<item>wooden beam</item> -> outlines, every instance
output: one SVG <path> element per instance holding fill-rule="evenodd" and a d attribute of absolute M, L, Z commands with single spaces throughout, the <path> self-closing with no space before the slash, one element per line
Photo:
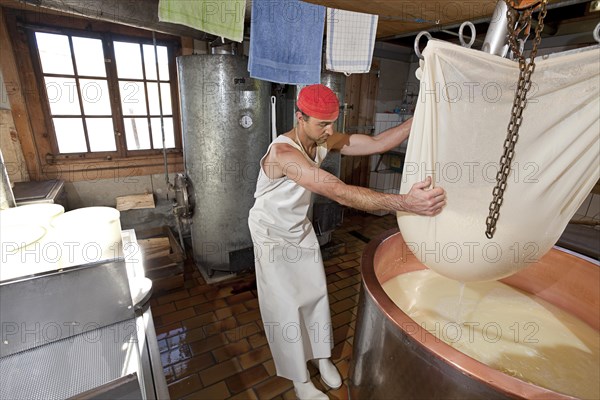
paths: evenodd
<path fill-rule="evenodd" d="M 16 61 L 12 42 L 9 35 L 4 14 L 4 9 L 0 6 L 0 48 L 2 52 L 0 59 L 0 64 L 11 108 L 13 119 L 19 140 L 21 144 L 29 176 L 31 180 L 38 180 L 41 172 L 41 163 L 30 121 L 28 110 L 23 91 L 23 87 L 19 74 L 19 69 Z"/>
<path fill-rule="evenodd" d="M 162 22 L 158 20 L 158 0 L 98 0 L 92 1 L 70 0 L 22 0 L 22 2 L 40 9 L 45 9 L 57 11 L 70 15 L 111 22 L 178 36 L 187 36 L 202 40 L 212 39 L 214 36 L 198 30 L 178 24 Z"/>

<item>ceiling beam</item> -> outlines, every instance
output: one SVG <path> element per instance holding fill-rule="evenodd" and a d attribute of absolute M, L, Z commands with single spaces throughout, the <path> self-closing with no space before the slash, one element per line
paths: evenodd
<path fill-rule="evenodd" d="M 69 15 L 121 24 L 172 35 L 181 36 L 186 36 L 201 40 L 209 40 L 215 37 L 202 31 L 182 25 L 158 21 L 158 0 L 96 0 L 92 1 L 70 0 L 20 0 L 20 3 L 24 3 L 35 8 L 57 11 Z"/>

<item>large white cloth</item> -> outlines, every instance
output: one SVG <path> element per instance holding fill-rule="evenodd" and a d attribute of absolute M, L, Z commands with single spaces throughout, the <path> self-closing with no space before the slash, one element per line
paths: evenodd
<path fill-rule="evenodd" d="M 509 178 L 494 238 L 485 237 L 486 222 L 509 120 L 519 70 L 516 62 L 478 51 L 434 40 L 428 42 L 419 72 L 421 87 L 407 150 L 400 193 L 407 193 L 413 184 L 428 175 L 433 176 L 435 185 L 443 187 L 447 193 L 447 207 L 436 217 L 427 217 L 398 213 L 399 228 L 410 249 L 426 266 L 447 277 L 465 282 L 501 279 L 540 259 L 557 241 L 570 219 L 585 199 L 600 175 L 600 97 L 599 46 L 584 51 L 567 53 L 546 58 L 538 57 L 526 106 Z"/>
<path fill-rule="evenodd" d="M 267 339 L 271 350 L 278 375 L 297 382 L 308 381 L 307 361 L 319 358 L 329 358 L 333 344 L 331 322 L 325 273 L 317 237 L 308 216 L 312 193 L 293 181 L 298 171 L 294 165 L 287 166 L 287 176 L 277 179 L 269 179 L 263 171 L 269 168 L 262 158 L 255 196 L 255 203 L 249 214 L 249 226 L 254 244 L 256 275 L 259 305 Z M 319 146 L 315 160 L 307 159 L 317 167 L 327 155 L 327 148 Z M 268 153 L 274 143 L 287 143 L 300 150 L 299 145 L 282 134 L 269 146 Z"/>

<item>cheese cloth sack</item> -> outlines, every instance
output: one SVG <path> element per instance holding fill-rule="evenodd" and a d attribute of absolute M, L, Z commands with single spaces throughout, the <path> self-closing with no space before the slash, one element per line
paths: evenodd
<path fill-rule="evenodd" d="M 399 228 L 410 250 L 429 268 L 449 278 L 465 282 L 496 280 L 510 275 L 538 260 L 555 244 L 570 219 L 588 195 L 599 176 L 600 128 L 599 123 L 600 103 L 599 46 L 578 52 L 570 52 L 537 59 L 513 161 L 493 239 L 486 238 L 486 220 L 505 139 L 519 71 L 518 63 L 482 52 L 431 39 L 423 52 L 424 59 L 417 73 L 421 86 L 406 154 L 400 193 L 407 193 L 413 184 L 431 175 L 435 186 L 442 186 L 447 192 L 447 204 L 442 212 L 434 217 L 419 216 L 402 212 L 397 214 Z"/>

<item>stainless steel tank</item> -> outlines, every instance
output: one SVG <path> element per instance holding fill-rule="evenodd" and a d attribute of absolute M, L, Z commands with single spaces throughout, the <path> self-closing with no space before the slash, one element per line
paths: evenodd
<path fill-rule="evenodd" d="M 414 321 L 394 304 L 384 291 L 381 284 L 400 274 L 426 268 L 409 250 L 400 233 L 395 230 L 386 232 L 369 243 L 363 254 L 361 272 L 363 281 L 360 297 L 350 376 L 349 392 L 351 399 L 381 399 L 401 397 L 407 399 L 501 399 L 514 398 L 537 399 L 573 399 L 573 397 L 546 389 L 505 374 L 482 363 L 462 353 L 438 339 Z M 595 263 L 564 251 L 554 248 L 538 262 L 501 281 L 520 290 L 534 294 L 572 314 L 598 331 L 600 324 L 600 286 L 600 270 Z"/>
<path fill-rule="evenodd" d="M 319 244 L 322 246 L 330 242 L 334 229 L 342 223 L 343 215 L 343 207 L 336 202 L 320 195 L 313 195 L 312 222 L 318 236 Z M 321 72 L 321 83 L 331 89 L 337 96 L 341 107 L 339 116 L 335 124 L 335 130 L 339 132 L 343 131 L 343 121 L 344 117 L 343 106 L 344 102 L 346 77 L 344 74 L 327 71 Z M 329 152 L 327 156 L 320 167 L 339 178 L 341 170 L 341 156 L 340 152 Z"/>
<path fill-rule="evenodd" d="M 216 270 L 234 272 L 254 267 L 251 235 L 247 223 L 248 213 L 254 202 L 253 196 L 259 169 L 259 162 L 270 142 L 269 107 L 271 83 L 250 78 L 247 69 L 247 58 L 241 55 L 215 54 L 183 56 L 177 58 L 180 91 L 185 169 L 191 185 L 191 200 L 194 206 L 191 229 L 194 258 L 198 266 L 210 275 Z"/>

